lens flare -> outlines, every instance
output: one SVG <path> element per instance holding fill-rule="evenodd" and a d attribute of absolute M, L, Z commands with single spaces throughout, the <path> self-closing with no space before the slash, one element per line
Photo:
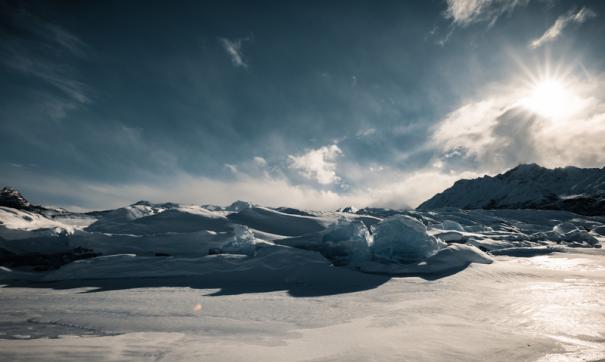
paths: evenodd
<path fill-rule="evenodd" d="M 193 309 L 194 314 L 198 315 L 201 314 L 202 309 L 202 305 L 199 303 L 195 305 Z"/>

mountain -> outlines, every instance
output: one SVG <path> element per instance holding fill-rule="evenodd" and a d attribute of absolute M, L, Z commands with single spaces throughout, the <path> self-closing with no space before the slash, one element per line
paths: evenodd
<path fill-rule="evenodd" d="M 586 168 L 570 167 L 550 169 L 542 167 L 536 164 L 522 164 L 502 174 L 494 176 L 485 176 L 470 180 L 459 180 L 450 188 L 434 196 L 420 205 L 418 210 L 427 210 L 448 207 L 454 207 L 464 209 L 530 209 L 563 210 L 569 211 L 584 215 L 605 215 L 605 168 Z"/>
<path fill-rule="evenodd" d="M 5 187 L 0 190 L 0 206 L 10 207 L 16 209 L 27 209 L 31 207 L 31 205 L 27 199 L 18 191 L 10 187 Z"/>
<path fill-rule="evenodd" d="M 72 213 L 62 208 L 58 208 L 32 204 L 25 198 L 21 192 L 9 186 L 5 186 L 0 191 L 0 207 L 10 208 L 17 210 L 32 212 L 48 217 L 52 217 L 60 215 L 66 216 Z"/>

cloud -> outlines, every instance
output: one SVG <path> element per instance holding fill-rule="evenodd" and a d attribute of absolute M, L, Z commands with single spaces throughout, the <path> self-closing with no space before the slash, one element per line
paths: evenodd
<path fill-rule="evenodd" d="M 4 177 L 3 182 L 8 185 L 15 185 L 32 203 L 60 206 L 71 210 L 86 211 L 121 207 L 139 200 L 146 200 L 157 203 L 170 201 L 186 204 L 207 204 L 228 205 L 239 199 L 270 207 L 285 206 L 316 210 L 334 210 L 343 206 L 404 208 L 417 205 L 438 192 L 452 185 L 460 176 L 475 177 L 476 173 L 447 174 L 431 167 L 410 173 L 405 173 L 388 168 L 380 172 L 371 187 L 362 187 L 346 192 L 317 189 L 311 185 L 293 184 L 285 176 L 251 175 L 240 172 L 227 180 L 211 177 L 191 175 L 180 170 L 165 176 L 151 175 L 144 180 L 118 183 L 93 181 L 75 178 L 66 179 L 61 177 L 48 175 L 44 176 L 44 183 L 39 182 L 40 175 L 26 168 L 22 168 Z"/>
<path fill-rule="evenodd" d="M 238 173 L 238 168 L 234 165 L 226 163 L 225 165 L 224 163 L 225 168 L 231 172 L 231 173 L 236 174 Z"/>
<path fill-rule="evenodd" d="M 566 27 L 571 23 L 582 24 L 587 20 L 596 16 L 595 12 L 588 8 L 583 7 L 576 12 L 572 11 L 565 15 L 559 16 L 550 28 L 549 28 L 539 37 L 532 40 L 529 44 L 530 48 L 535 49 L 540 47 L 546 43 L 551 42 L 558 38 Z"/>
<path fill-rule="evenodd" d="M 309 179 L 317 181 L 320 185 L 328 185 L 339 181 L 340 177 L 337 176 L 335 171 L 336 167 L 335 159 L 343 153 L 337 145 L 331 145 L 308 151 L 308 152 L 298 156 L 292 155 L 288 156 L 289 163 L 288 167 L 298 171 L 300 175 Z"/>
<path fill-rule="evenodd" d="M 318 210 L 332 210 L 349 205 L 366 205 L 371 203 L 370 196 L 361 192 L 342 194 L 328 190 L 319 190 L 307 185 L 293 185 L 285 178 L 262 176 L 251 176 L 241 173 L 229 180 L 193 175 L 182 172 L 173 173 L 170 177 L 152 178 L 140 182 L 112 183 L 94 182 L 72 178 L 68 179 L 46 176 L 43 183 L 37 182 L 32 173 L 24 169 L 20 174 L 16 172 L 6 176 L 3 181 L 9 185 L 16 185 L 32 203 L 50 204 L 76 210 L 95 210 L 121 207 L 139 200 L 148 200 L 152 202 L 163 202 L 170 201 L 187 204 L 208 204 L 228 205 L 237 199 L 250 201 L 265 206 L 287 206 Z"/>
<path fill-rule="evenodd" d="M 473 170 L 479 173 L 496 173 L 520 163 L 535 162 L 548 167 L 559 167 L 573 165 L 584 167 L 602 167 L 605 163 L 605 145 L 598 140 L 605 137 L 605 99 L 594 97 L 602 93 L 605 88 L 605 76 L 595 76 L 590 81 L 582 80 L 570 80 L 567 85 L 577 98 L 578 105 L 573 113 L 559 119 L 553 120 L 535 113 L 522 105 L 522 100 L 525 95 L 523 90 L 515 90 L 497 91 L 463 105 L 449 114 L 433 128 L 430 138 L 430 146 L 438 151 L 434 164 L 445 171 Z M 501 89 L 514 89 L 506 86 Z"/>
<path fill-rule="evenodd" d="M 510 13 L 516 6 L 523 6 L 527 4 L 529 0 L 447 0 L 447 8 L 444 14 L 445 17 L 452 20 L 453 24 L 460 26 L 467 26 L 473 23 L 488 21 L 491 25 L 495 23 L 499 16 L 505 13 Z"/>
<path fill-rule="evenodd" d="M 255 156 L 253 159 L 253 162 L 259 167 L 265 167 L 267 166 L 267 162 L 264 158 L 259 156 Z"/>
<path fill-rule="evenodd" d="M 82 104 L 89 103 L 90 99 L 87 93 L 87 88 L 85 84 L 71 77 L 70 72 L 66 69 L 43 59 L 37 59 L 24 54 L 14 53 L 3 61 L 4 65 L 23 74 L 35 77 L 47 83 L 63 93 L 71 99 Z"/>
<path fill-rule="evenodd" d="M 8 15 L 11 25 L 15 27 L 20 32 L 45 43 L 44 46 L 52 49 L 57 52 L 68 53 L 71 55 L 83 58 L 87 56 L 88 49 L 88 45 L 77 36 L 59 25 L 50 22 L 38 16 L 27 9 L 24 4 L 12 4 L 4 2 L 0 4 L 0 11 Z M 11 43 L 20 35 L 14 34 L 2 39 Z"/>
<path fill-rule="evenodd" d="M 47 114 L 54 118 L 63 118 L 69 110 L 75 109 L 84 104 L 90 103 L 90 88 L 77 79 L 77 74 L 71 63 L 86 58 L 89 50 L 87 44 L 78 37 L 59 25 L 51 23 L 39 17 L 22 6 L 0 2 L 0 10 L 6 13 L 11 25 L 15 31 L 3 34 L 0 44 L 0 64 L 12 71 L 38 80 L 55 89 L 47 89 L 43 85 L 31 93 L 37 103 L 45 105 Z"/>
<path fill-rule="evenodd" d="M 241 38 L 232 40 L 225 38 L 219 38 L 219 42 L 220 41 L 224 49 L 231 58 L 232 63 L 236 67 L 240 67 L 247 68 L 248 64 L 245 62 L 243 54 L 242 49 L 243 42 L 248 41 L 250 38 Z"/>
<path fill-rule="evenodd" d="M 40 33 L 44 32 L 44 36 L 53 41 L 58 45 L 62 47 L 73 55 L 78 57 L 85 58 L 87 55 L 88 46 L 78 37 L 59 26 L 46 22 L 45 21 L 39 31 Z"/>

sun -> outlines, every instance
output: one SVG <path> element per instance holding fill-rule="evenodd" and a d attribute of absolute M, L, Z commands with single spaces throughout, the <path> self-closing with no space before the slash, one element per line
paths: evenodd
<path fill-rule="evenodd" d="M 525 107 L 531 111 L 545 118 L 552 120 L 558 120 L 566 117 L 572 114 L 578 109 L 579 103 L 579 99 L 570 86 L 560 80 L 554 79 L 545 79 L 535 83 L 530 88 L 527 95 L 522 102 Z"/>

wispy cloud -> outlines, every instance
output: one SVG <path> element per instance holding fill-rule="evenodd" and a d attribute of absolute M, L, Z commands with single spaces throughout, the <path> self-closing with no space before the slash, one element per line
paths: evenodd
<path fill-rule="evenodd" d="M 24 6 L 17 4 L 0 3 L 0 11 L 8 15 L 12 26 L 16 27 L 21 34 L 27 34 L 29 37 L 34 38 L 39 42 L 44 42 L 45 47 L 53 50 L 56 52 L 66 52 L 70 55 L 85 58 L 89 49 L 86 43 L 77 36 L 69 31 L 58 25 L 50 22 L 38 16 L 30 11 Z M 4 36 L 2 41 L 12 43 L 16 40 L 19 40 L 18 36 Z"/>
<path fill-rule="evenodd" d="M 22 54 L 17 51 L 15 51 L 3 60 L 4 65 L 12 69 L 20 72 L 26 75 L 36 77 L 57 89 L 61 91 L 72 99 L 80 103 L 88 103 L 90 99 L 87 93 L 85 84 L 75 79 L 69 75 L 68 67 L 63 67 L 43 59 L 36 58 L 24 53 Z"/>
<path fill-rule="evenodd" d="M 317 149 L 313 149 L 301 155 L 288 155 L 289 164 L 289 168 L 293 169 L 298 171 L 300 175 L 309 179 L 317 181 L 319 184 L 326 185 L 332 184 L 339 181 L 340 179 L 336 174 L 336 166 L 335 159 L 343 153 L 337 145 L 332 145 L 330 146 L 325 146 Z"/>
<path fill-rule="evenodd" d="M 238 173 L 238 169 L 235 165 L 226 163 L 224 165 L 226 169 L 230 171 L 232 174 L 236 174 Z"/>
<path fill-rule="evenodd" d="M 240 38 L 231 40 L 226 38 L 219 38 L 219 42 L 220 41 L 224 49 L 230 57 L 232 62 L 234 66 L 239 67 L 247 68 L 248 65 L 244 58 L 242 50 L 242 46 L 244 42 L 249 41 L 249 38 Z"/>
<path fill-rule="evenodd" d="M 46 37 L 54 42 L 73 55 L 78 57 L 85 58 L 87 55 L 87 50 L 88 46 L 78 37 L 57 25 L 46 22 L 44 22 L 41 30 L 37 30 L 42 34 L 44 31 Z"/>
<path fill-rule="evenodd" d="M 577 11 L 572 11 L 565 15 L 559 16 L 552 26 L 547 29 L 541 36 L 531 41 L 529 45 L 531 48 L 535 49 L 540 47 L 546 43 L 551 42 L 558 38 L 566 27 L 571 23 L 582 24 L 587 20 L 596 16 L 595 12 L 588 8 L 584 7 Z"/>
<path fill-rule="evenodd" d="M 488 21 L 491 26 L 495 23 L 499 16 L 512 11 L 515 7 L 526 5 L 530 0 L 447 0 L 447 8 L 444 15 L 447 19 L 451 19 L 454 25 L 465 26 L 475 23 Z"/>
<path fill-rule="evenodd" d="M 40 86 L 36 87 L 34 92 L 40 101 L 48 105 L 48 111 L 51 116 L 64 117 L 65 111 L 90 102 L 90 89 L 82 82 L 77 79 L 76 73 L 73 63 L 87 57 L 89 47 L 81 39 L 59 25 L 51 23 L 35 15 L 24 7 L 17 5 L 9 5 L 5 3 L 0 5 L 0 11 L 4 11 L 10 19 L 11 24 L 19 31 L 3 34 L 0 44 L 0 64 L 13 71 L 41 81 Z M 55 90 L 44 89 L 49 86 Z"/>

